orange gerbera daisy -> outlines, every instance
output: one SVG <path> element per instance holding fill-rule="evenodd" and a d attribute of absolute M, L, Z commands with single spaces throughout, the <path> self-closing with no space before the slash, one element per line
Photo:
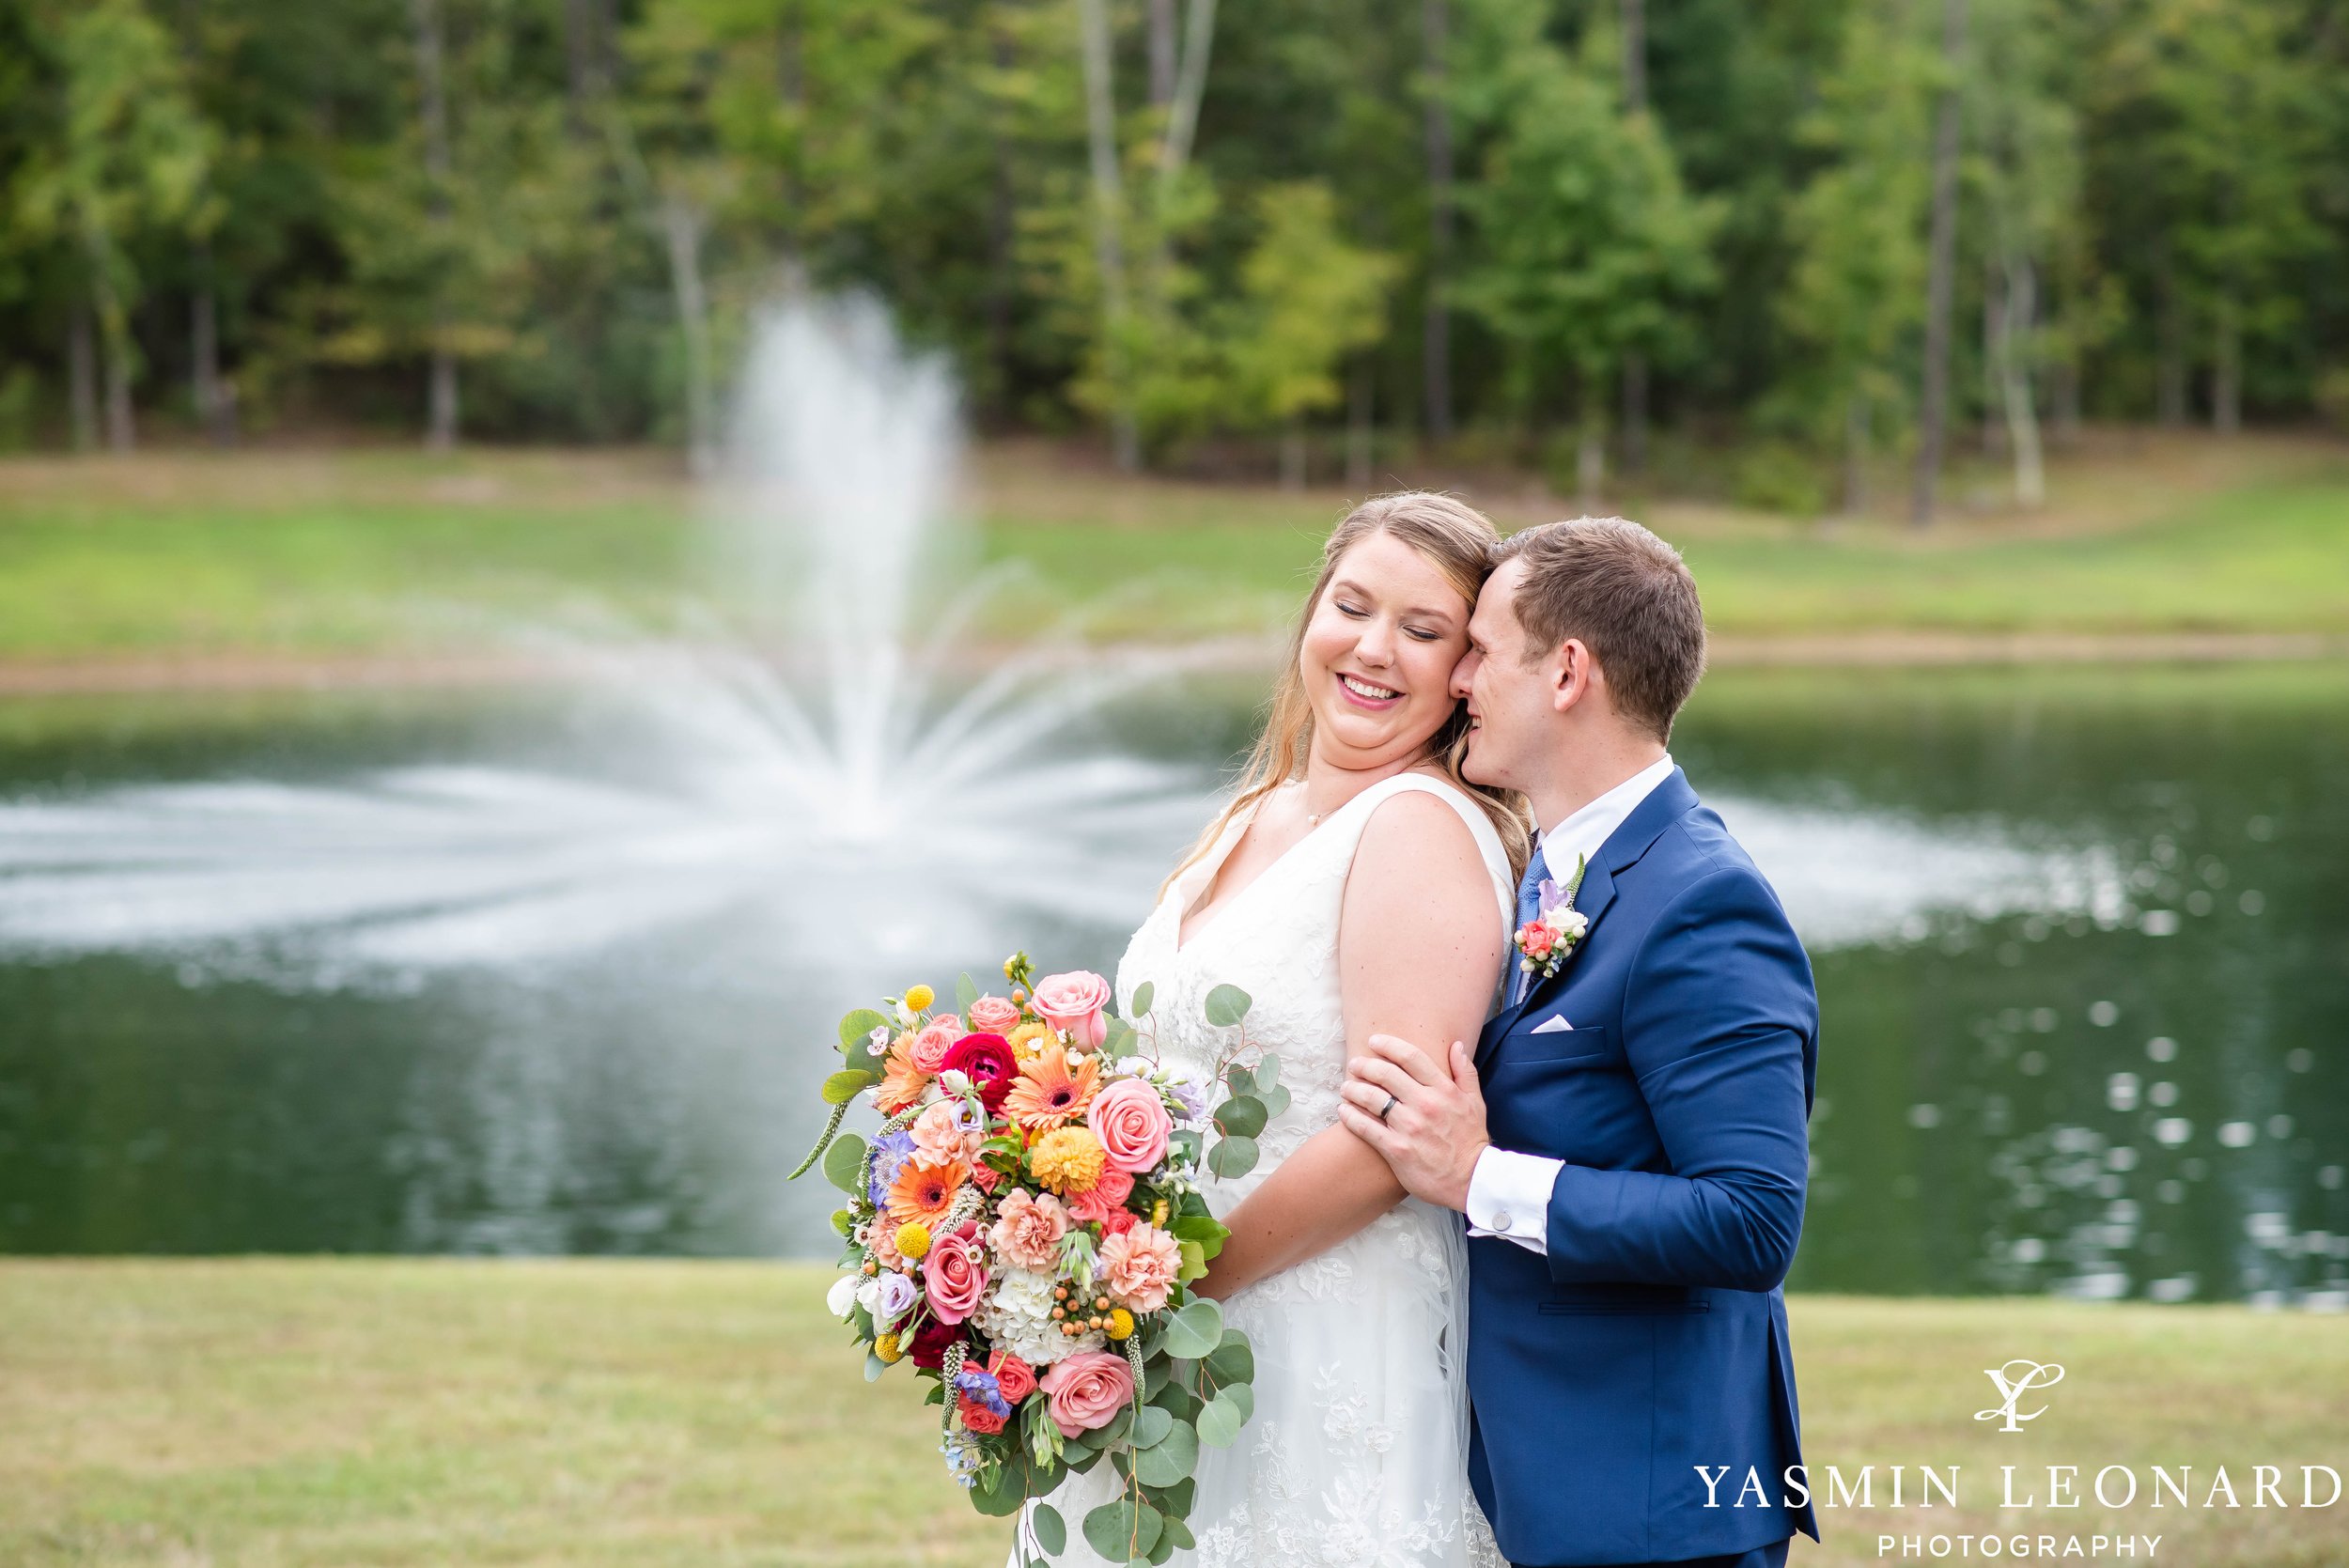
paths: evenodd
<path fill-rule="evenodd" d="M 934 1162 L 917 1157 L 908 1160 L 892 1185 L 886 1208 L 892 1219 L 900 1223 L 920 1222 L 935 1234 L 942 1230 L 944 1220 L 967 1176 L 961 1165 Z"/>
<path fill-rule="evenodd" d="M 1060 1126 L 1082 1115 L 1098 1088 L 1098 1059 L 1088 1055 L 1072 1070 L 1065 1046 L 1053 1044 L 1024 1063 L 1004 1102 L 1004 1113 L 1031 1131 Z"/>
<path fill-rule="evenodd" d="M 885 1114 L 894 1115 L 917 1102 L 932 1076 L 923 1072 L 912 1060 L 910 1036 L 901 1038 L 885 1059 L 883 1081 L 874 1090 L 874 1104 Z"/>

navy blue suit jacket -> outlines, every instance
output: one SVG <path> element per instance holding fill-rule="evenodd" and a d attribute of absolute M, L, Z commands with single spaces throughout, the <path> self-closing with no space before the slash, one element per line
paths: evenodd
<path fill-rule="evenodd" d="M 1494 1144 L 1566 1161 L 1549 1198 L 1547 1257 L 1501 1237 L 1472 1237 L 1469 1369 L 1475 1430 L 1470 1476 L 1506 1557 L 1522 1564 L 1652 1563 L 1747 1551 L 1817 1527 L 1810 1510 L 1780 1507 L 1781 1474 L 1800 1458 L 1794 1374 L 1781 1289 L 1799 1234 L 1808 1173 L 1807 1123 L 1815 1076 L 1817 1008 L 1810 964 L 1770 885 L 1676 768 L 1632 813 L 1592 860 L 1575 904 L 1592 924 L 1563 969 L 1487 1023 L 1477 1054 Z M 1760 1472 L 1771 1504 L 1729 1507 L 1750 1465 Z M 1712 1510 L 1695 1467 L 1731 1467 Z M 1562 1014 L 1571 1030 L 1533 1030 Z"/>

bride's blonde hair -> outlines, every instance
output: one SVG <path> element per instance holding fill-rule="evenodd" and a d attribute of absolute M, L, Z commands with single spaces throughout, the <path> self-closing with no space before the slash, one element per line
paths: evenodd
<path fill-rule="evenodd" d="M 1431 562 L 1471 607 L 1493 567 L 1501 539 L 1491 521 L 1455 498 L 1431 492 L 1405 491 L 1372 498 L 1346 515 L 1325 541 L 1320 572 L 1299 614 L 1283 668 L 1267 706 L 1265 724 L 1241 772 L 1235 795 L 1163 883 L 1160 894 L 1211 849 L 1233 820 L 1281 786 L 1303 775 L 1314 734 L 1314 713 L 1299 669 L 1303 639 L 1342 556 L 1353 546 L 1377 534 L 1392 535 Z M 1470 729 L 1465 705 L 1458 705 L 1427 742 L 1423 756 L 1438 761 L 1444 776 L 1482 807 L 1502 842 L 1514 878 L 1521 874 L 1531 853 L 1531 835 L 1521 796 L 1470 783 L 1461 772 Z"/>

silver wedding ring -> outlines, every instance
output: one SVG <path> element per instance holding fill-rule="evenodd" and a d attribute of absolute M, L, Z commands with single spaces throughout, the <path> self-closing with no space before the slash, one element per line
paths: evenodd
<path fill-rule="evenodd" d="M 1399 1102 L 1397 1096 L 1391 1093 L 1386 1104 L 1378 1114 L 1378 1118 L 1382 1123 L 1386 1122 L 1390 1114 Z"/>

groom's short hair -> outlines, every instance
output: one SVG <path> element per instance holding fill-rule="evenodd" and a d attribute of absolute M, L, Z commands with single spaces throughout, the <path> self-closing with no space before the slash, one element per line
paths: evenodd
<path fill-rule="evenodd" d="M 1678 551 L 1647 529 L 1624 518 L 1585 518 L 1532 526 L 1506 538 L 1500 548 L 1499 561 L 1521 560 L 1527 567 L 1511 606 L 1526 634 L 1528 662 L 1548 656 L 1569 638 L 1584 642 L 1602 668 L 1617 711 L 1668 742 L 1674 719 L 1693 691 L 1705 666 L 1705 632 L 1697 588 Z"/>

